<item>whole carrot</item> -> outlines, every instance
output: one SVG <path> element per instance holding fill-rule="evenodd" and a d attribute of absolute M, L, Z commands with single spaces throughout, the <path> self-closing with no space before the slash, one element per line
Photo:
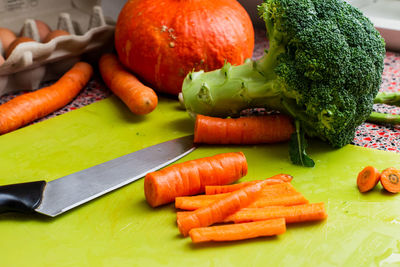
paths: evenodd
<path fill-rule="evenodd" d="M 247 239 L 259 237 L 264 236 L 273 236 L 285 233 L 286 231 L 286 226 L 285 221 L 283 218 L 253 222 L 236 224 L 232 224 L 216 226 L 196 228 L 190 230 L 189 234 L 193 242 L 196 243 L 212 241 L 231 241 Z"/>
<path fill-rule="evenodd" d="M 260 196 L 264 186 L 266 182 L 262 181 L 255 184 L 249 185 L 243 188 L 228 194 L 226 197 L 216 200 L 207 206 L 198 209 L 190 213 L 188 216 L 180 217 L 177 220 L 178 227 L 183 236 L 187 236 L 190 230 L 194 228 L 203 227 L 211 225 L 218 222 L 222 222 L 226 217 L 232 214 L 241 209 L 246 207 L 253 202 Z"/>
<path fill-rule="evenodd" d="M 144 185 L 145 196 L 148 203 L 153 207 L 169 203 L 174 201 L 176 197 L 182 196 L 186 196 L 203 193 L 206 185 L 218 185 L 229 184 L 237 180 L 247 174 L 247 162 L 243 152 L 231 152 L 219 154 L 209 157 L 202 158 L 175 164 L 158 171 L 149 173 L 145 176 Z"/>
<path fill-rule="evenodd" d="M 123 66 L 119 62 L 116 56 L 112 54 L 103 54 L 99 61 L 99 67 L 103 80 L 113 93 L 119 97 L 134 114 L 143 115 L 150 113 L 155 109 L 158 103 L 158 98 L 154 90 L 140 82 L 133 74 L 125 70 Z"/>
<path fill-rule="evenodd" d="M 194 134 L 194 140 L 196 143 L 217 144 L 249 144 L 272 143 L 286 141 L 290 140 L 290 136 L 294 131 L 294 127 L 291 120 L 288 116 L 281 114 L 276 115 L 258 116 L 235 118 L 227 118 L 225 119 L 201 115 L 197 115 L 196 118 Z"/>
<path fill-rule="evenodd" d="M 92 67 L 88 64 L 84 62 L 78 62 L 55 83 L 47 87 L 28 93 L 18 96 L 0 106 L 0 134 L 7 133 L 47 115 L 59 109 L 69 103 L 80 91 L 89 80 L 92 75 L 93 71 Z"/>

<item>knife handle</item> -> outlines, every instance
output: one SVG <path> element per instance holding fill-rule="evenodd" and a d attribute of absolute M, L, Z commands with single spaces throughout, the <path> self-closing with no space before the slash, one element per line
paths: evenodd
<path fill-rule="evenodd" d="M 34 211 L 38 207 L 41 202 L 43 193 L 46 183 L 45 181 L 37 181 L 33 182 L 14 184 L 10 185 L 0 186 L 0 213 L 11 212 L 15 212 L 30 213 Z"/>

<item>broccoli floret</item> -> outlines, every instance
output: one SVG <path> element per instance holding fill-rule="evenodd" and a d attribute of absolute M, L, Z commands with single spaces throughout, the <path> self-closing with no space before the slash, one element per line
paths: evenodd
<path fill-rule="evenodd" d="M 261 59 L 254 61 L 248 60 L 242 65 L 236 67 L 226 63 L 221 69 L 209 72 L 200 71 L 191 73 L 185 78 L 182 89 L 184 105 L 189 112 L 222 117 L 238 115 L 243 109 L 261 107 L 277 110 L 290 115 L 296 120 L 300 121 L 302 127 L 308 136 L 317 137 L 328 142 L 334 147 L 341 147 L 353 141 L 355 128 L 365 121 L 371 113 L 375 97 L 380 87 L 385 55 L 385 44 L 383 39 L 370 21 L 356 8 L 341 0 L 265 0 L 259 7 L 259 12 L 266 25 L 269 48 Z"/>

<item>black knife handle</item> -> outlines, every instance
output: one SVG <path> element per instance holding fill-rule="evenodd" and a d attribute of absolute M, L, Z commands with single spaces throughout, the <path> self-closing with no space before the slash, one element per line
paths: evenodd
<path fill-rule="evenodd" d="M 46 183 L 45 181 L 37 181 L 33 182 L 14 184 L 10 185 L 0 186 L 0 213 L 11 212 L 15 212 L 30 213 L 34 211 L 36 207 L 38 207 L 41 202 L 43 193 Z"/>

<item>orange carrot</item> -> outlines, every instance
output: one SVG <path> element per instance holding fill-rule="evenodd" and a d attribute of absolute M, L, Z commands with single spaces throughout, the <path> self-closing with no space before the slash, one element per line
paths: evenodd
<path fill-rule="evenodd" d="M 261 197 L 251 204 L 250 203 L 249 207 L 255 208 L 259 208 L 270 206 L 288 206 L 295 205 L 306 204 L 309 202 L 308 201 L 302 194 L 298 193 L 296 194 L 271 197 Z"/>
<path fill-rule="evenodd" d="M 148 114 L 156 108 L 158 101 L 157 96 L 153 89 L 150 88 L 141 83 L 133 74 L 124 69 L 115 55 L 111 54 L 104 54 L 100 59 L 99 64 L 99 68 L 104 81 L 114 94 L 118 96 L 134 114 L 141 115 Z"/>
<path fill-rule="evenodd" d="M 291 120 L 288 116 L 281 114 L 276 115 L 258 116 L 235 118 L 227 118 L 225 119 L 201 115 L 197 115 L 196 118 L 194 134 L 194 140 L 196 143 L 217 144 L 248 144 L 273 143 L 285 141 L 289 140 L 291 135 L 294 131 L 294 127 Z"/>
<path fill-rule="evenodd" d="M 208 227 L 195 228 L 190 230 L 189 234 L 193 242 L 196 243 L 212 241 L 231 241 L 247 239 L 259 237 L 264 236 L 273 236 L 285 233 L 286 229 L 285 221 L 282 217 L 278 219 L 268 220 L 254 222 L 235 224 L 224 225 Z"/>
<path fill-rule="evenodd" d="M 237 180 L 247 174 L 247 162 L 243 152 L 232 152 L 219 154 L 212 156 L 175 164 L 158 171 L 147 174 L 144 181 L 144 189 L 147 202 L 153 207 L 159 206 L 174 201 L 176 197 L 194 195 L 204 192 L 206 185 L 218 185 L 229 184 Z"/>
<path fill-rule="evenodd" d="M 391 167 L 382 171 L 380 178 L 380 181 L 384 189 L 392 193 L 396 193 L 400 192 L 400 181 L 399 183 L 400 175 L 400 170 L 399 170 L 395 168 Z"/>
<path fill-rule="evenodd" d="M 223 185 L 217 186 L 219 185 L 211 186 L 206 186 L 205 190 L 205 194 L 208 195 L 224 193 L 232 192 L 239 189 L 244 187 L 250 184 L 253 184 L 262 180 L 252 180 L 254 181 L 243 182 L 235 184 L 227 185 Z M 290 175 L 284 174 L 279 174 L 271 177 L 267 179 L 269 185 L 285 182 L 289 182 L 294 178 Z"/>
<path fill-rule="evenodd" d="M 266 181 L 261 181 L 261 182 L 248 186 L 228 194 L 226 197 L 217 200 L 213 202 L 209 205 L 198 209 L 193 212 L 187 216 L 177 220 L 178 227 L 181 233 L 185 236 L 187 236 L 190 230 L 194 228 L 203 227 L 211 225 L 218 222 L 222 222 L 226 217 L 232 214 L 241 209 L 246 207 L 257 199 L 261 194 L 262 190 L 265 185 Z"/>
<path fill-rule="evenodd" d="M 297 192 L 291 184 L 287 183 L 283 183 L 271 185 L 268 184 L 268 179 L 263 181 L 267 184 L 263 188 L 261 195 L 257 200 L 250 204 L 250 207 L 262 207 L 276 205 L 292 205 L 305 204 L 309 202 L 301 193 Z M 177 209 L 190 210 L 195 210 L 202 207 L 209 205 L 213 202 L 217 200 L 225 197 L 231 193 L 222 193 L 224 194 L 206 195 L 202 195 L 183 197 L 177 197 L 175 200 L 175 206 Z"/>
<path fill-rule="evenodd" d="M 379 181 L 380 177 L 380 173 L 375 167 L 371 166 L 367 166 L 358 174 L 357 181 L 357 185 L 360 192 L 365 192 L 369 191 L 374 188 Z"/>
<path fill-rule="evenodd" d="M 59 109 L 69 103 L 79 92 L 89 80 L 92 75 L 93 71 L 92 67 L 88 64 L 83 62 L 78 62 L 55 83 L 47 87 L 28 93 L 18 96 L 0 106 L 0 134 L 7 133 L 47 115 Z"/>
<path fill-rule="evenodd" d="M 301 222 L 322 220 L 326 218 L 327 214 L 323 202 L 319 202 L 321 203 L 316 203 L 300 205 L 290 206 L 273 206 L 261 208 L 246 208 L 242 209 L 235 213 L 227 217 L 224 221 L 227 222 L 234 222 L 236 223 L 253 221 L 266 220 L 277 218 L 284 218 L 287 223 L 294 223 Z"/>

